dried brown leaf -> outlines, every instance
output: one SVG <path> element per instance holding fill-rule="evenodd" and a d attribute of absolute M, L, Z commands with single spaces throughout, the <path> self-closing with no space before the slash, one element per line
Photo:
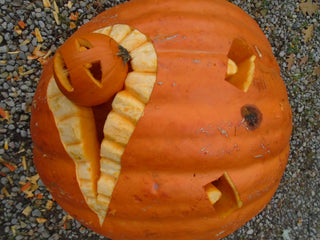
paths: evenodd
<path fill-rule="evenodd" d="M 29 44 L 31 41 L 30 39 L 25 39 L 20 45 L 20 46 Z"/>
<path fill-rule="evenodd" d="M 14 225 L 12 226 L 11 227 L 12 235 L 15 237 L 17 235 L 16 226 Z"/>
<path fill-rule="evenodd" d="M 22 165 L 25 171 L 26 169 L 27 171 L 27 167 L 26 158 L 25 156 L 22 156 Z"/>
<path fill-rule="evenodd" d="M 13 179 L 9 176 L 7 176 L 7 178 L 10 184 L 13 185 L 14 184 Z"/>
<path fill-rule="evenodd" d="M 302 30 L 302 31 L 304 34 L 304 41 L 305 43 L 309 42 L 312 38 L 314 27 L 313 23 L 312 25 L 310 25 L 305 29 Z"/>
<path fill-rule="evenodd" d="M 21 35 L 22 31 L 19 26 L 15 26 L 14 29 L 15 32 L 19 35 Z"/>
<path fill-rule="evenodd" d="M 8 197 L 12 196 L 10 194 L 4 186 L 2 189 L 3 194 L 7 197 Z"/>
<path fill-rule="evenodd" d="M 70 28 L 71 29 L 75 29 L 77 27 L 75 23 L 71 21 L 69 24 Z"/>
<path fill-rule="evenodd" d="M 13 172 L 17 167 L 17 165 L 6 160 L 1 157 L 0 158 L 0 163 L 1 163 L 7 167 L 8 168 Z M 4 149 L 7 150 L 8 148 L 8 141 L 9 140 L 5 139 L 5 144 Z"/>
<path fill-rule="evenodd" d="M 72 1 L 68 1 L 67 5 L 69 9 L 71 9 L 73 5 Z"/>
<path fill-rule="evenodd" d="M 51 6 L 50 1 L 48 0 L 43 0 L 43 6 L 46 8 L 50 8 Z"/>
<path fill-rule="evenodd" d="M 59 13 L 59 9 L 55 0 L 53 1 L 54 11 L 57 13 Z"/>
<path fill-rule="evenodd" d="M 40 224 L 42 224 L 46 222 L 48 220 L 44 218 L 36 218 L 37 222 Z"/>
<path fill-rule="evenodd" d="M 23 193 L 24 192 L 30 191 L 29 190 L 31 187 L 31 182 L 26 182 L 28 183 L 24 183 L 23 186 L 22 185 L 20 189 Z"/>
<path fill-rule="evenodd" d="M 313 72 L 313 76 L 314 75 L 319 77 L 320 75 L 320 65 L 319 65 L 316 67 L 315 68 Z"/>
<path fill-rule="evenodd" d="M 40 177 L 39 174 L 37 174 L 31 177 L 27 177 L 25 178 L 33 184 L 37 184 L 37 180 L 38 181 Z"/>
<path fill-rule="evenodd" d="M 318 11 L 319 7 L 317 4 L 312 2 L 312 0 L 307 0 L 309 1 L 305 2 L 299 4 L 300 8 L 304 15 L 308 15 L 311 16 L 311 15 L 316 13 Z"/>
<path fill-rule="evenodd" d="M 2 108 L 0 106 L 0 117 L 1 117 L 6 120 L 9 121 L 9 119 L 10 115 L 8 111 L 6 111 Z M 0 161 L 1 163 L 1 158 Z"/>
<path fill-rule="evenodd" d="M 300 65 L 304 65 L 308 60 L 308 56 L 303 56 L 305 57 L 301 58 L 300 63 Z"/>
<path fill-rule="evenodd" d="M 24 29 L 27 25 L 22 21 L 19 21 L 18 24 L 20 27 L 20 28 Z"/>
<path fill-rule="evenodd" d="M 26 216 L 27 218 L 29 216 L 32 211 L 32 208 L 29 206 L 28 206 L 23 210 L 22 214 Z"/>
<path fill-rule="evenodd" d="M 287 69 L 290 71 L 292 67 L 292 66 L 294 63 L 294 55 L 292 52 L 286 60 L 287 64 Z"/>
<path fill-rule="evenodd" d="M 59 25 L 61 24 L 58 14 L 58 12 L 54 11 L 52 11 L 52 13 L 54 17 L 56 24 Z"/>
<path fill-rule="evenodd" d="M 43 42 L 43 38 L 42 37 L 39 29 L 37 28 L 35 28 L 35 35 L 37 39 L 38 42 Z"/>
<path fill-rule="evenodd" d="M 53 201 L 49 200 L 48 200 L 46 204 L 46 208 L 47 210 L 51 210 L 53 206 Z"/>

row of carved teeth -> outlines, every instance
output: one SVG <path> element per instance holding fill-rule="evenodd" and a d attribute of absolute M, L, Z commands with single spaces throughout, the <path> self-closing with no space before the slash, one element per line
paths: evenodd
<path fill-rule="evenodd" d="M 49 107 L 53 113 L 60 136 L 62 142 L 66 151 L 74 161 L 76 165 L 76 172 L 80 188 L 88 205 L 99 217 L 100 224 L 102 224 L 106 215 L 113 191 L 117 182 L 121 169 L 121 158 L 138 121 L 143 114 L 146 102 L 148 102 L 156 80 L 157 62 L 157 58 L 155 50 L 152 44 L 145 35 L 127 25 L 122 24 L 119 24 L 94 31 L 97 33 L 108 35 L 128 50 L 131 57 L 130 63 L 132 70 L 126 77 L 124 90 L 117 93 L 112 103 L 112 110 L 108 115 L 103 129 L 104 137 L 101 143 L 99 157 L 93 151 L 88 149 L 88 145 L 92 145 L 93 150 L 99 153 L 99 148 L 93 146 L 98 145 L 97 138 L 93 132 L 88 132 L 88 126 L 94 128 L 94 116 L 91 108 L 82 107 L 73 103 L 62 94 L 53 79 L 50 81 L 47 94 Z"/>

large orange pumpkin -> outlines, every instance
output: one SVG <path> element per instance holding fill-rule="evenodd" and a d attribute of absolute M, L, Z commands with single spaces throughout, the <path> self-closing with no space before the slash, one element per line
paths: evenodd
<path fill-rule="evenodd" d="M 123 89 L 113 88 L 112 80 L 106 97 L 95 85 L 92 91 L 105 101 L 98 105 L 87 103 L 87 95 L 76 95 L 77 103 L 64 90 L 59 81 L 59 74 L 66 70 L 58 59 L 59 68 L 53 60 L 44 69 L 33 103 L 31 129 L 34 145 L 34 162 L 43 181 L 59 204 L 82 224 L 105 236 L 115 239 L 158 239 L 183 240 L 219 239 L 231 233 L 253 217 L 266 206 L 276 190 L 286 166 L 289 150 L 289 140 L 291 132 L 291 112 L 284 83 L 269 43 L 255 22 L 239 8 L 223 0 L 172 0 L 168 1 L 146 0 L 133 0 L 104 12 L 78 30 L 65 44 L 94 35 L 101 34 L 98 39 L 111 38 L 131 55 L 129 67 L 117 65 L 111 60 L 120 75 L 125 75 L 125 80 L 120 78 L 114 84 L 124 85 Z M 96 53 L 100 63 L 105 59 L 102 51 Z M 69 51 L 66 57 L 72 59 L 72 54 L 80 54 Z M 100 69 L 91 71 L 104 72 L 104 61 Z"/>

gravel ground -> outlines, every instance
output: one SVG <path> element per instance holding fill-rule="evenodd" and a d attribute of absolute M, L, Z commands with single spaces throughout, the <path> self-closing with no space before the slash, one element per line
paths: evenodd
<path fill-rule="evenodd" d="M 30 106 L 41 72 L 43 62 L 80 26 L 104 10 L 125 1 L 89 0 L 74 0 L 72 6 L 66 0 L 56 0 L 57 8 L 53 5 L 45 9 L 42 0 L 0 0 L 0 130 L 0 239 L 48 239 L 52 240 L 65 239 L 105 239 L 82 226 L 74 220 L 55 203 L 38 176 L 32 161 L 32 143 L 29 128 Z M 291 142 L 291 152 L 288 165 L 279 188 L 269 205 L 257 216 L 233 234 L 225 238 L 229 240 L 242 239 L 320 240 L 320 178 L 319 174 L 320 164 L 320 124 L 319 120 L 320 110 L 320 69 L 319 65 L 320 55 L 320 20 L 319 1 L 308 1 L 309 5 L 304 5 L 298 0 L 277 0 L 269 1 L 263 0 L 232 1 L 250 14 L 258 23 L 270 41 L 282 71 L 282 76 L 286 84 L 293 113 L 293 121 L 294 127 Z M 79 13 L 77 20 L 70 21 L 71 13 Z M 35 33 L 39 30 L 43 39 L 40 44 Z M 60 25 L 55 20 L 53 10 L 59 15 Z M 41 43 L 41 49 L 37 48 Z"/>

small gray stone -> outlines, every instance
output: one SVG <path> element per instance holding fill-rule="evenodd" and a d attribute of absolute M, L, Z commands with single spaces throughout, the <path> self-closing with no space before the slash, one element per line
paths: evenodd
<path fill-rule="evenodd" d="M 20 47 L 21 51 L 26 52 L 28 52 L 29 49 L 27 45 L 21 45 Z"/>
<path fill-rule="evenodd" d="M 6 65 L 6 71 L 11 72 L 15 70 L 15 67 L 11 65 Z"/>
<path fill-rule="evenodd" d="M 9 50 L 8 46 L 4 45 L 5 46 L 0 46 L 0 53 L 7 53 Z"/>
<path fill-rule="evenodd" d="M 41 217 L 42 215 L 41 211 L 38 209 L 34 209 L 32 212 L 32 216 L 35 217 Z"/>

